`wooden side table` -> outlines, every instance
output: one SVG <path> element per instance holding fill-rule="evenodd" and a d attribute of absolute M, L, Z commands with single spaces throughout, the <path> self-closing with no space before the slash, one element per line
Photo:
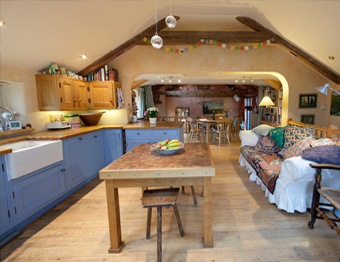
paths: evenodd
<path fill-rule="evenodd" d="M 329 227 L 335 231 L 336 231 L 340 238 L 340 230 L 337 226 L 336 222 L 340 222 L 340 219 L 333 218 L 329 218 L 319 207 L 320 205 L 334 207 L 340 210 L 340 189 L 321 187 L 322 173 L 322 169 L 327 169 L 340 170 L 340 165 L 320 164 L 309 164 L 312 168 L 316 169 L 314 186 L 313 193 L 313 197 L 311 211 L 311 219 L 308 224 L 308 227 L 313 230 L 316 219 L 324 219 Z M 322 196 L 331 203 L 330 204 L 326 203 L 320 203 L 320 196 Z M 340 176 L 340 171 L 339 174 Z"/>

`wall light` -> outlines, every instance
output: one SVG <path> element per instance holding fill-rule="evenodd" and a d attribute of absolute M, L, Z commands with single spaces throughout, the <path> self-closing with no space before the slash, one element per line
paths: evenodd
<path fill-rule="evenodd" d="M 0 27 L 4 25 L 5 23 L 6 22 L 2 19 L 0 19 Z"/>

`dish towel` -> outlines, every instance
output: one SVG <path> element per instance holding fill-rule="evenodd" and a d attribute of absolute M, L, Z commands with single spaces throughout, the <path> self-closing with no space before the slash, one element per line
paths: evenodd
<path fill-rule="evenodd" d="M 121 88 L 117 88 L 117 100 L 118 104 L 117 105 L 117 109 L 123 109 L 124 100 L 123 95 L 122 89 Z"/>

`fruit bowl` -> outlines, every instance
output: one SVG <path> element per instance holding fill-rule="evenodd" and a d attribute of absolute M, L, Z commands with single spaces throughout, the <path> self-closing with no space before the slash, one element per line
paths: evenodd
<path fill-rule="evenodd" d="M 175 153 L 175 152 L 184 147 L 184 143 L 181 143 L 180 141 L 180 147 L 175 148 L 171 149 L 158 149 L 155 147 L 159 144 L 157 143 L 153 144 L 149 147 L 154 151 L 155 151 L 160 154 L 167 155 Z"/>

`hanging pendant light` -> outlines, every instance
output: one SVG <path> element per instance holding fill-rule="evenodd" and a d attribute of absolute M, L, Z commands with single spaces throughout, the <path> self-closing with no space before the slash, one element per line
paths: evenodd
<path fill-rule="evenodd" d="M 155 35 L 151 38 L 151 43 L 154 48 L 159 49 L 163 46 L 163 42 L 162 38 L 158 35 L 157 30 L 157 22 L 156 5 L 156 0 L 155 1 L 155 15 L 156 27 L 156 31 Z"/>
<path fill-rule="evenodd" d="M 165 21 L 166 25 L 170 28 L 175 28 L 175 27 L 177 23 L 176 18 L 172 15 L 171 8 L 172 7 L 171 4 L 171 0 L 170 1 L 170 15 L 166 17 Z"/>

